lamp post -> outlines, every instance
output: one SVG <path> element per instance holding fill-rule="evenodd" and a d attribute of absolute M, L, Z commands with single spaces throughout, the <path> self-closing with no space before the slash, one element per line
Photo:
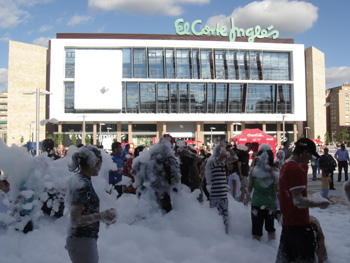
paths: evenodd
<path fill-rule="evenodd" d="M 305 126 L 306 138 L 308 138 L 308 130 L 311 128 L 307 126 L 306 128 Z"/>
<path fill-rule="evenodd" d="M 213 144 L 212 134 L 212 131 L 216 129 L 215 127 L 210 127 L 211 133 L 211 148 Z"/>
<path fill-rule="evenodd" d="M 99 123 L 99 133 L 100 137 L 99 135 L 100 138 L 102 136 L 101 131 L 101 126 L 106 124 L 104 123 Z M 102 145 L 102 139 L 100 140 L 99 138 L 99 144 Z"/>
<path fill-rule="evenodd" d="M 42 91 L 38 88 L 37 87 L 36 92 L 30 91 L 25 92 L 22 94 L 27 95 L 31 95 L 36 94 L 36 156 L 40 155 L 39 154 L 39 125 L 40 107 L 40 95 L 49 95 L 53 94 L 45 90 L 42 90 Z"/>
<path fill-rule="evenodd" d="M 282 114 L 282 120 L 283 134 L 283 142 L 287 141 L 286 140 L 285 133 L 285 119 L 286 115 L 284 114 Z"/>

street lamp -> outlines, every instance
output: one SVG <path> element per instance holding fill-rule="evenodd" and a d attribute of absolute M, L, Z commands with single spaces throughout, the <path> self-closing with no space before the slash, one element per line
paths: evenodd
<path fill-rule="evenodd" d="M 30 91 L 25 92 L 22 94 L 27 95 L 31 95 L 36 94 L 36 156 L 40 155 L 39 154 L 39 125 L 40 107 L 40 95 L 49 95 L 53 94 L 45 90 L 41 90 L 38 88 L 37 87 L 36 92 Z"/>
<path fill-rule="evenodd" d="M 212 133 L 212 129 L 213 130 L 217 129 L 214 127 L 210 127 L 211 133 L 211 147 L 213 144 Z"/>
<path fill-rule="evenodd" d="M 306 138 L 308 138 L 308 130 L 311 128 L 307 126 L 306 128 L 305 126 Z"/>
<path fill-rule="evenodd" d="M 282 115 L 282 122 L 283 126 L 282 124 L 283 128 L 283 142 L 287 141 L 286 140 L 285 133 L 285 116 L 287 115 L 283 114 Z"/>

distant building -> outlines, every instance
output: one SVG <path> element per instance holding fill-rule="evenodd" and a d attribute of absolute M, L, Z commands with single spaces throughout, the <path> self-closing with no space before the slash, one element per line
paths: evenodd
<path fill-rule="evenodd" d="M 339 135 L 341 131 L 346 130 L 349 132 L 350 124 L 349 100 L 350 94 L 350 84 L 343 84 L 343 85 L 326 90 L 327 98 L 327 130 L 329 134 L 330 139 L 334 141 L 338 141 Z"/>
<path fill-rule="evenodd" d="M 0 138 L 2 138 L 5 142 L 6 140 L 7 129 L 7 125 L 8 115 L 7 117 L 8 111 L 8 92 L 7 90 L 3 90 L 0 94 Z"/>

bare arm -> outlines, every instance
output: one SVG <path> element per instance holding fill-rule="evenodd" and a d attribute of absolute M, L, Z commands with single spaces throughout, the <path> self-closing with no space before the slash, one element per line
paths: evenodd
<path fill-rule="evenodd" d="M 71 219 L 71 223 L 72 227 L 80 227 L 89 225 L 96 222 L 101 221 L 108 224 L 114 223 L 116 216 L 116 212 L 114 208 L 111 208 L 106 210 L 102 212 L 86 215 L 83 215 L 82 213 L 84 209 L 84 204 L 79 202 L 73 202 L 71 205 L 70 211 Z"/>
<path fill-rule="evenodd" d="M 293 204 L 297 207 L 299 208 L 314 207 L 327 208 L 330 203 L 328 200 L 316 201 L 310 200 L 309 198 L 305 197 L 303 197 L 301 193 L 303 189 L 303 188 L 292 189 Z"/>

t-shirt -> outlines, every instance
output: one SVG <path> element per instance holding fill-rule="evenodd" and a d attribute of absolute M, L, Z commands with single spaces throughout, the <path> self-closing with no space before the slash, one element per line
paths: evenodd
<path fill-rule="evenodd" d="M 217 163 L 217 162 L 216 158 L 211 162 L 210 167 L 211 171 L 212 169 L 211 188 L 210 199 L 228 198 L 227 197 L 227 189 L 228 191 L 227 185 L 227 181 L 225 163 Z"/>
<path fill-rule="evenodd" d="M 237 173 L 236 172 L 231 174 L 228 180 L 228 184 L 230 188 L 230 193 L 233 197 L 233 186 L 232 181 L 236 181 L 236 194 L 235 198 L 239 197 L 241 195 L 241 191 L 240 190 L 241 186 L 240 179 Z"/>
<path fill-rule="evenodd" d="M 241 163 L 241 168 L 242 176 L 246 176 L 247 177 L 249 173 L 249 153 L 248 153 L 244 151 L 239 151 L 237 155 L 238 159 L 239 160 L 237 161 Z"/>
<path fill-rule="evenodd" d="M 310 223 L 309 218 L 309 208 L 299 208 L 294 205 L 291 190 L 300 188 L 303 189 L 301 193 L 302 197 L 307 197 L 307 172 L 308 168 L 307 164 L 303 165 L 299 165 L 295 162 L 290 160 L 285 163 L 282 167 L 280 173 L 279 186 L 280 204 L 280 208 L 282 219 L 282 226 L 291 226 L 295 225 L 302 226 L 308 225 Z"/>
<path fill-rule="evenodd" d="M 253 207 L 254 206 L 261 207 L 263 210 L 263 207 L 271 210 L 275 210 L 277 207 L 277 198 L 275 188 L 275 181 L 273 178 L 269 177 L 261 178 L 257 177 L 253 177 L 254 186 L 254 190 L 251 203 Z"/>
<path fill-rule="evenodd" d="M 115 184 L 121 181 L 122 179 L 123 173 L 119 173 L 118 171 L 113 171 L 109 173 L 109 183 L 111 184 Z M 113 162 L 117 164 L 118 168 L 122 168 L 124 167 L 124 163 L 123 156 L 121 155 L 115 155 L 112 153 L 111 155 Z"/>
<path fill-rule="evenodd" d="M 91 178 L 83 174 L 77 174 L 74 176 L 78 176 L 79 182 L 81 183 L 81 187 L 74 189 L 71 193 L 71 202 L 78 202 L 84 204 L 84 209 L 82 213 L 84 215 L 94 214 L 99 212 L 99 198 L 96 193 L 92 185 Z M 82 237 L 97 238 L 99 230 L 99 221 L 85 226 L 73 228 L 73 226 L 70 230 L 70 235 L 76 237 Z"/>

